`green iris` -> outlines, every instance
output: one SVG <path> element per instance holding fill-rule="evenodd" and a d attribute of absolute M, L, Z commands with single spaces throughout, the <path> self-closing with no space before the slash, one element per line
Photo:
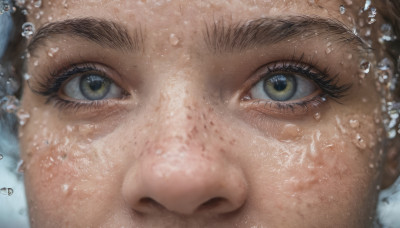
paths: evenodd
<path fill-rule="evenodd" d="M 110 90 L 111 85 L 111 81 L 108 79 L 104 77 L 96 75 L 86 75 L 81 78 L 80 83 L 80 89 L 84 97 L 90 100 L 98 100 L 102 99 L 107 95 Z"/>
<path fill-rule="evenodd" d="M 286 101 L 293 97 L 296 91 L 297 87 L 297 83 L 295 77 L 289 74 L 284 75 L 282 74 L 276 74 L 264 80 L 264 85 L 263 87 L 265 92 L 272 100 L 281 101 Z"/>

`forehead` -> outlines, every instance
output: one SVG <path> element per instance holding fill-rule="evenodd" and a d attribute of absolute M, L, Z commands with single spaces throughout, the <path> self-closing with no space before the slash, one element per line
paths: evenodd
<path fill-rule="evenodd" d="M 178 27 L 191 23 L 192 26 L 201 23 L 219 20 L 232 21 L 249 20 L 261 17 L 272 17 L 298 15 L 316 15 L 322 17 L 338 19 L 347 24 L 351 24 L 352 20 L 341 15 L 339 11 L 339 5 L 344 4 L 349 12 L 352 9 L 359 9 L 361 6 L 361 0 L 352 0 L 350 5 L 346 4 L 341 0 L 248 0 L 210 0 L 200 1 L 194 0 L 186 1 L 178 0 L 174 1 L 170 0 L 139 0 L 135 1 L 115 0 L 90 1 L 84 0 L 69 0 L 60 2 L 44 1 L 40 10 L 46 15 L 37 20 L 34 18 L 30 19 L 40 25 L 52 21 L 81 17 L 99 17 L 111 19 L 115 21 L 120 21 L 128 26 L 137 26 L 137 23 L 145 24 L 145 26 L 154 26 L 167 28 Z"/>

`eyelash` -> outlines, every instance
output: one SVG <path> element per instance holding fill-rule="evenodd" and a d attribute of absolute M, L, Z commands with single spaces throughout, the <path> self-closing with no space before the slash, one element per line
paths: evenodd
<path fill-rule="evenodd" d="M 265 109 L 269 109 L 270 113 L 272 109 L 279 110 L 275 113 L 286 113 L 290 110 L 292 113 L 299 112 L 305 113 L 311 109 L 317 107 L 325 101 L 329 97 L 340 104 L 339 99 L 345 96 L 348 91 L 352 86 L 352 84 L 339 85 L 338 75 L 331 77 L 329 73 L 329 68 L 324 68 L 324 71 L 319 71 L 313 67 L 319 64 L 315 63 L 303 61 L 304 54 L 297 60 L 293 56 L 291 60 L 272 62 L 257 69 L 256 72 L 262 70 L 265 72 L 258 74 L 256 78 L 252 80 L 253 83 L 247 89 L 241 100 L 246 103 L 250 103 L 251 108 L 253 108 L 261 112 L 265 112 Z M 299 74 L 306 77 L 316 84 L 321 90 L 322 93 L 306 101 L 290 102 L 282 102 L 269 100 L 253 99 L 248 94 L 250 89 L 257 83 L 265 78 L 269 74 L 274 73 L 275 72 L 283 72 Z M 266 72 L 262 69 L 267 69 Z M 269 108 L 265 107 L 269 105 Z"/>
<path fill-rule="evenodd" d="M 293 113 L 300 111 L 306 112 L 311 108 L 317 107 L 329 97 L 340 103 L 338 100 L 346 95 L 346 92 L 351 88 L 351 84 L 339 85 L 338 74 L 330 78 L 329 68 L 325 68 L 323 71 L 319 71 L 312 67 L 317 65 L 317 63 L 305 62 L 302 55 L 299 59 L 292 58 L 291 60 L 285 61 L 279 61 L 261 66 L 256 72 L 266 68 L 267 70 L 260 74 L 252 80 L 253 82 L 246 91 L 247 94 L 250 88 L 265 77 L 267 75 L 278 71 L 298 74 L 306 77 L 312 81 L 321 89 L 322 93 L 306 101 L 292 102 L 282 102 L 267 100 L 254 100 L 247 95 L 241 96 L 241 100 L 246 103 L 250 103 L 253 108 L 262 112 L 266 109 L 272 110 L 273 109 L 278 110 L 277 113 L 285 113 L 289 110 Z M 76 111 L 83 109 L 92 110 L 98 109 L 105 105 L 109 104 L 110 100 L 91 101 L 89 102 L 79 101 L 79 102 L 63 99 L 57 94 L 65 82 L 76 75 L 82 74 L 88 72 L 96 72 L 99 76 L 107 77 L 107 75 L 94 64 L 87 63 L 85 64 L 73 64 L 56 72 L 50 72 L 44 83 L 39 83 L 37 91 L 31 88 L 34 92 L 47 97 L 46 104 L 52 102 L 55 107 L 63 110 L 68 109 Z"/>
<path fill-rule="evenodd" d="M 45 82 L 38 83 L 38 88 L 34 90 L 31 86 L 32 91 L 41 95 L 47 97 L 46 104 L 51 103 L 57 108 L 64 110 L 69 110 L 80 111 L 83 109 L 87 110 L 87 111 L 99 109 L 103 106 L 111 103 L 111 101 L 107 99 L 87 102 L 83 101 L 78 102 L 61 98 L 58 93 L 64 83 L 75 76 L 89 72 L 95 72 L 100 76 L 104 77 L 109 78 L 105 73 L 94 64 L 90 63 L 86 63 L 84 64 L 72 64 L 68 67 L 62 69 L 56 72 L 49 72 L 50 77 L 46 77 Z M 124 95 L 129 95 L 126 91 Z"/>

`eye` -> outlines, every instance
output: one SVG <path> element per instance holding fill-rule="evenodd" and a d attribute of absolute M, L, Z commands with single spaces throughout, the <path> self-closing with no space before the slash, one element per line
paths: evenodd
<path fill-rule="evenodd" d="M 122 89 L 116 85 L 113 81 L 106 77 L 94 73 L 91 73 L 79 76 L 78 76 L 67 82 L 62 89 L 64 94 L 69 97 L 74 99 L 81 100 L 92 100 L 90 101 L 99 100 L 117 98 L 121 98 L 123 94 L 122 93 Z"/>
<path fill-rule="evenodd" d="M 250 110 L 254 110 L 269 115 L 274 115 L 279 118 L 291 117 L 298 115 L 310 114 L 329 98 L 335 101 L 337 101 L 346 95 L 347 91 L 351 88 L 351 84 L 341 84 L 338 75 L 330 75 L 327 68 L 321 71 L 312 64 L 303 63 L 301 60 L 279 61 L 270 63 L 260 67 L 256 70 L 245 84 L 243 92 L 240 99 L 240 104 Z"/>
<path fill-rule="evenodd" d="M 302 76 L 289 72 L 272 72 L 265 76 L 250 89 L 250 94 L 251 98 L 256 99 L 269 100 L 278 101 L 282 102 L 292 100 L 297 100 L 306 97 L 315 92 L 317 88 L 314 83 L 307 79 Z"/>

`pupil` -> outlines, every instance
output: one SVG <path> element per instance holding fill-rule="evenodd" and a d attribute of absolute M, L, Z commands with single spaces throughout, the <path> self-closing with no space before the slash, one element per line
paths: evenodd
<path fill-rule="evenodd" d="M 280 91 L 282 91 L 286 89 L 287 87 L 287 78 L 285 76 L 281 75 L 278 75 L 274 77 L 271 80 L 271 81 L 275 90 Z"/>
<path fill-rule="evenodd" d="M 88 79 L 89 83 L 89 86 L 91 90 L 96 91 L 102 88 L 103 84 L 103 80 L 101 78 L 93 77 L 89 77 Z"/>

